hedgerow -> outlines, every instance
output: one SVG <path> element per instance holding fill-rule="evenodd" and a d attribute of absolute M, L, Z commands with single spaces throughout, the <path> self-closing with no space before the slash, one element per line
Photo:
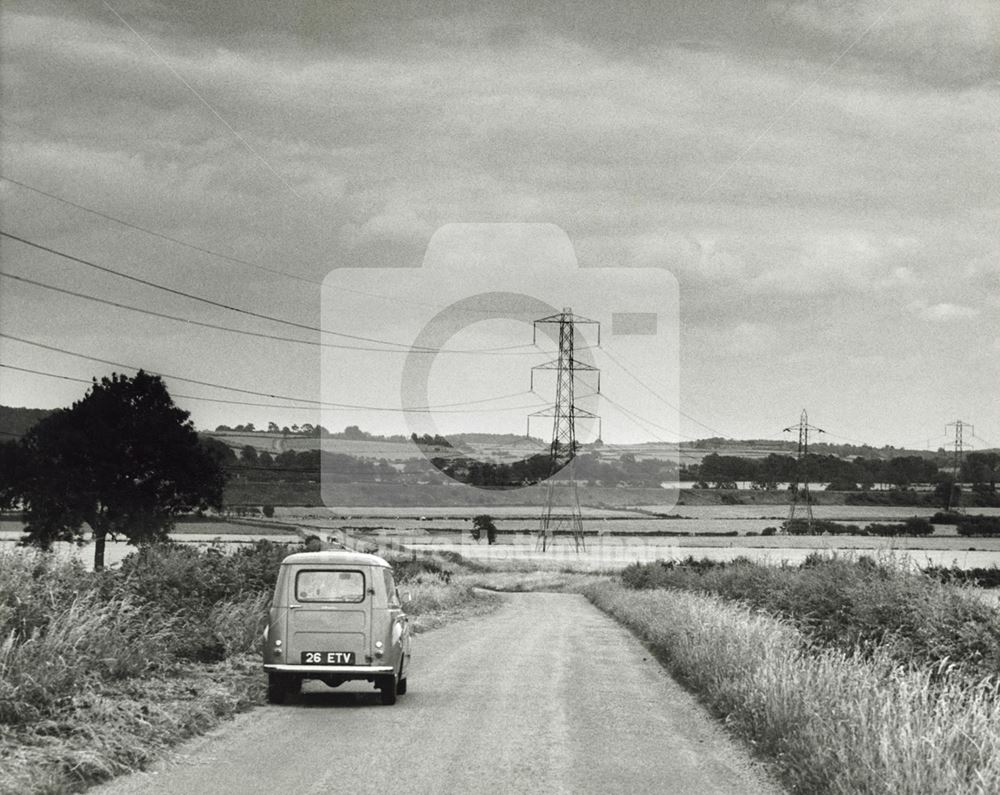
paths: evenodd
<path fill-rule="evenodd" d="M 883 648 L 900 662 L 918 664 L 957 664 L 973 679 L 1000 672 L 1000 616 L 995 609 L 953 587 L 946 586 L 918 571 L 909 571 L 891 561 L 880 562 L 865 556 L 854 559 L 813 553 L 799 566 L 768 566 L 741 559 L 728 563 L 688 560 L 677 563 L 670 561 L 631 565 L 622 572 L 622 584 L 633 589 L 671 588 L 716 595 L 794 622 L 814 643 L 847 651 Z"/>

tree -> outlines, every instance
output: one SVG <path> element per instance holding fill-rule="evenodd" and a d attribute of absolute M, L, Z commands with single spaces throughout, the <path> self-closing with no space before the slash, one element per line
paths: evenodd
<path fill-rule="evenodd" d="M 16 507 L 19 500 L 19 492 L 25 471 L 26 457 L 22 446 L 16 441 L 0 442 L 0 509 L 8 509 Z"/>
<path fill-rule="evenodd" d="M 251 445 L 246 445 L 241 449 L 240 458 L 241 462 L 246 466 L 252 467 L 257 465 L 258 461 L 258 453 L 255 447 Z"/>
<path fill-rule="evenodd" d="M 935 503 L 939 506 L 946 512 L 958 507 L 961 497 L 961 488 L 950 475 L 941 478 L 934 488 Z"/>
<path fill-rule="evenodd" d="M 473 525 L 472 534 L 475 540 L 479 541 L 482 535 L 486 534 L 489 545 L 495 544 L 497 529 L 491 516 L 484 514 L 473 517 Z"/>
<path fill-rule="evenodd" d="M 133 377 L 116 374 L 94 382 L 84 397 L 67 409 L 60 409 L 35 425 L 22 440 L 27 467 L 17 491 L 25 507 L 25 534 L 21 542 L 48 550 L 54 541 L 84 542 L 84 524 L 88 525 L 95 541 L 95 569 L 103 568 L 106 539 L 122 537 L 132 544 L 165 540 L 178 512 L 221 506 L 225 472 L 219 460 L 201 444 L 187 413 L 175 406 L 160 377 L 140 371 Z"/>

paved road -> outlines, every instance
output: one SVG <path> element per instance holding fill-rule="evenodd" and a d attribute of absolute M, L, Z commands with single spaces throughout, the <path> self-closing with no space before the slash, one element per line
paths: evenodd
<path fill-rule="evenodd" d="M 630 634 L 577 594 L 509 594 L 503 608 L 488 617 L 460 622 L 415 638 L 409 693 L 391 707 L 378 705 L 375 691 L 364 682 L 335 689 L 308 683 L 299 702 L 263 707 L 243 715 L 214 734 L 184 745 L 175 758 L 151 771 L 124 778 L 99 791 L 107 795 L 126 793 L 368 793 L 627 793 L 775 793 L 779 791 Z"/>

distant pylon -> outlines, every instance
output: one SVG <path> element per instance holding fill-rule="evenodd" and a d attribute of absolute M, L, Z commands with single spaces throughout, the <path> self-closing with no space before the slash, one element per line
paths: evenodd
<path fill-rule="evenodd" d="M 575 403 L 575 372 L 580 371 L 598 372 L 597 392 L 600 392 L 599 369 L 575 359 L 575 326 L 582 324 L 592 324 L 598 327 L 598 346 L 600 342 L 600 323 L 573 314 L 571 309 L 565 307 L 562 312 L 534 321 L 536 339 L 538 324 L 559 324 L 559 352 L 556 360 L 532 368 L 532 390 L 534 369 L 557 370 L 555 401 L 552 408 L 534 412 L 531 416 L 553 416 L 553 423 L 546 502 L 541 519 L 537 543 L 543 552 L 547 549 L 557 532 L 570 530 L 577 552 L 585 546 L 577 483 L 574 472 L 574 461 L 577 446 L 575 422 L 577 417 L 598 418 L 595 414 L 580 408 Z"/>
<path fill-rule="evenodd" d="M 964 422 L 959 419 L 954 422 L 946 424 L 946 430 L 954 425 L 955 431 L 954 454 L 954 470 L 955 481 L 958 482 L 961 477 L 961 470 L 964 452 L 963 431 L 968 428 L 970 435 L 974 435 L 974 426 Z"/>
<path fill-rule="evenodd" d="M 805 461 L 808 451 L 809 431 L 813 430 L 819 433 L 826 433 L 823 430 L 808 423 L 807 412 L 803 408 L 798 425 L 785 428 L 783 432 L 798 431 L 798 441 L 797 458 L 795 474 L 796 480 L 793 486 L 791 503 L 788 523 L 790 524 L 795 518 L 796 508 L 801 496 L 805 505 L 808 531 L 812 531 L 813 521 L 813 515 L 807 475 L 803 472 Z"/>

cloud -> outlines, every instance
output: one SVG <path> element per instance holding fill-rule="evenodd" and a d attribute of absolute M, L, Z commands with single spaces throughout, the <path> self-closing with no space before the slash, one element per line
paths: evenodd
<path fill-rule="evenodd" d="M 936 322 L 947 322 L 961 320 L 979 316 L 982 312 L 974 307 L 946 302 L 930 304 L 918 300 L 911 305 L 911 310 L 921 318 Z"/>
<path fill-rule="evenodd" d="M 994 146 L 1000 99 L 983 65 L 983 28 L 990 15 L 977 4 L 894 4 L 881 22 L 835 65 L 834 58 L 863 33 L 885 6 L 843 2 L 749 5 L 736 15 L 729 0 L 621 7 L 552 4 L 455 12 L 447 3 L 360 5 L 305 2 L 209 4 L 176 1 L 126 4 L 121 12 L 225 120 L 223 124 L 131 33 L 98 6 L 12 3 L 3 15 L 3 173 L 132 222 L 274 267 L 318 278 L 337 265 L 418 265 L 432 230 L 450 222 L 553 222 L 568 231 L 583 266 L 665 267 L 679 278 L 690 382 L 719 383 L 701 360 L 710 355 L 723 374 L 745 356 L 748 387 L 782 368 L 787 350 L 806 361 L 827 362 L 840 345 L 864 356 L 891 344 L 898 357 L 936 344 L 954 349 L 965 319 L 993 317 L 998 308 L 996 216 L 1000 147 Z M 266 300 L 288 317 L 316 312 L 298 284 L 200 256 L 11 186 L 3 194 L 6 225 L 68 251 L 250 306 Z M 307 366 L 293 359 L 268 363 L 268 377 L 298 384 Z M 32 267 L 42 260 L 11 248 L 11 267 Z M 30 313 L 12 311 L 3 322 L 30 325 Z M 111 353 L 122 330 L 108 327 L 105 344 Z M 65 278 L 54 264 L 46 276 Z"/>
<path fill-rule="evenodd" d="M 863 60 L 882 69 L 888 69 L 933 84 L 975 85 L 998 80 L 997 42 L 1000 38 L 1000 6 L 991 0 L 964 0 L 954 3 L 942 3 L 937 0 L 910 0 L 905 3 L 887 3 L 880 0 L 795 0 L 769 3 L 767 8 L 778 22 L 793 26 L 842 48 L 850 48 L 849 60 Z"/>

